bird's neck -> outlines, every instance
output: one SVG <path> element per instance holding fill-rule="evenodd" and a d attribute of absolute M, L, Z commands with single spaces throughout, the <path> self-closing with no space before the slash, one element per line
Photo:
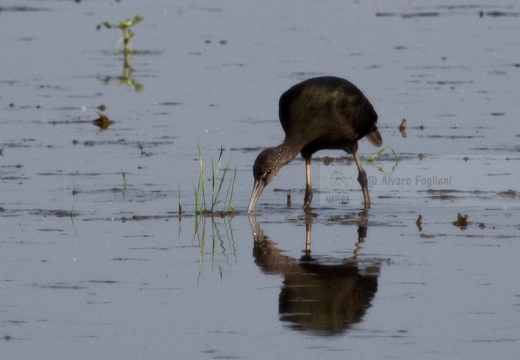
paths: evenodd
<path fill-rule="evenodd" d="M 295 144 L 291 143 L 291 142 L 286 140 L 281 144 L 275 148 L 274 148 L 279 157 L 282 161 L 283 164 L 285 165 L 292 161 L 298 154 L 301 150 L 301 148 Z"/>

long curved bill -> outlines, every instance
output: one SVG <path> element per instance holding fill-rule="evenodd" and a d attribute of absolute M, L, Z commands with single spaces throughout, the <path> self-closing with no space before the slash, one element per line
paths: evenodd
<path fill-rule="evenodd" d="M 252 213 L 253 212 L 257 202 L 261 195 L 265 187 L 265 185 L 264 181 L 260 180 L 256 180 L 254 183 L 253 191 L 252 192 L 251 197 L 248 208 L 248 213 Z"/>

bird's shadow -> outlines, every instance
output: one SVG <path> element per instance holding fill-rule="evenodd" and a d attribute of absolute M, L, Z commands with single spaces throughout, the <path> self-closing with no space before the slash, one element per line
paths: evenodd
<path fill-rule="evenodd" d="M 254 240 L 253 256 L 256 264 L 265 274 L 278 275 L 283 275 L 284 279 L 279 298 L 279 309 L 280 321 L 288 323 L 288 327 L 294 330 L 326 336 L 343 334 L 353 325 L 360 322 L 370 307 L 377 290 L 381 264 L 380 260 L 359 262 L 358 258 L 361 244 L 365 240 L 367 229 L 366 224 L 358 226 L 358 237 L 354 253 L 351 258 L 336 258 L 315 256 L 311 255 L 312 216 L 306 216 L 305 249 L 301 258 L 297 259 L 284 255 L 275 242 L 269 239 L 263 232 L 255 216 L 249 217 Z"/>

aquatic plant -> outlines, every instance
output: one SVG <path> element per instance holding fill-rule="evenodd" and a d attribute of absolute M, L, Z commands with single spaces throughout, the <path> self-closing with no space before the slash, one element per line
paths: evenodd
<path fill-rule="evenodd" d="M 398 164 L 399 160 L 398 156 L 392 147 L 388 146 L 381 149 L 377 151 L 377 152 L 370 156 L 365 159 L 368 162 L 373 163 L 375 159 L 376 159 L 389 149 L 392 153 L 394 158 L 395 163 L 390 171 L 385 171 L 382 167 L 378 166 L 375 167 L 381 172 L 386 173 L 393 173 Z"/>
<path fill-rule="evenodd" d="M 219 155 L 216 164 L 212 157 L 211 166 L 211 190 L 206 187 L 206 172 L 204 159 L 201 147 L 198 145 L 199 155 L 199 178 L 198 185 L 194 189 L 194 197 L 195 211 L 196 215 L 204 215 L 211 216 L 216 215 L 215 208 L 219 203 L 223 203 L 223 210 L 217 213 L 220 215 L 229 215 L 235 212 L 232 202 L 233 193 L 236 176 L 236 166 L 233 177 L 227 182 L 227 190 L 224 200 L 221 199 L 222 190 L 228 174 L 230 170 L 229 165 L 229 161 L 223 169 L 222 167 L 223 147 L 220 148 Z M 207 192 L 210 190 L 210 194 Z"/>
<path fill-rule="evenodd" d="M 133 52 L 130 48 L 130 44 L 134 34 L 130 28 L 141 22 L 144 18 L 141 14 L 137 14 L 133 19 L 122 20 L 120 19 L 116 19 L 117 23 L 111 23 L 106 21 L 97 25 L 95 29 L 99 30 L 103 27 L 109 29 L 116 28 L 122 30 L 122 37 L 119 41 L 118 45 L 122 38 L 123 42 L 123 53 L 126 55 L 133 53 Z M 119 51 L 118 46 L 116 46 L 115 54 L 117 55 Z"/>

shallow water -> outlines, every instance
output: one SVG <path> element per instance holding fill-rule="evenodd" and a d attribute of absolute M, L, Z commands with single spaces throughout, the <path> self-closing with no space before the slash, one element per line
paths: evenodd
<path fill-rule="evenodd" d="M 436 1 L 359 1 L 315 3 L 155 2 L 46 1 L 4 2 L 0 8 L 3 49 L 0 56 L 0 224 L 3 234 L 0 245 L 0 349 L 5 358 L 150 358 L 222 359 L 398 358 L 518 358 L 520 289 L 516 278 L 520 236 L 518 99 L 520 7 L 511 0 L 482 5 Z M 251 166 L 259 150 L 279 143 L 283 136 L 277 118 L 278 95 L 299 80 L 328 73 L 347 78 L 360 87 L 377 109 L 385 150 L 371 162 L 367 159 L 378 150 L 362 140 L 359 150 L 371 182 L 372 208 L 364 214 L 354 164 L 347 154 L 325 151 L 316 155 L 313 164 L 315 195 L 311 214 L 303 213 L 304 165 L 300 158 L 287 165 L 260 198 L 255 218 L 244 214 L 252 187 Z M 233 200 L 235 217 L 194 218 L 193 188 L 199 177 L 198 143 L 204 152 L 207 167 L 223 145 L 225 161 L 237 169 Z M 133 71 L 123 70 L 123 55 L 113 55 L 120 34 L 115 30 L 95 30 L 98 23 L 134 17 L 141 12 L 145 21 L 135 26 L 134 48 L 138 53 L 128 58 Z M 105 130 L 93 124 L 100 106 L 113 123 Z M 407 119 L 406 135 L 397 129 L 403 118 Z M 178 214 L 179 193 L 184 214 Z M 457 218 L 468 214 L 467 224 Z M 285 205 L 289 193 L 293 206 Z"/>

